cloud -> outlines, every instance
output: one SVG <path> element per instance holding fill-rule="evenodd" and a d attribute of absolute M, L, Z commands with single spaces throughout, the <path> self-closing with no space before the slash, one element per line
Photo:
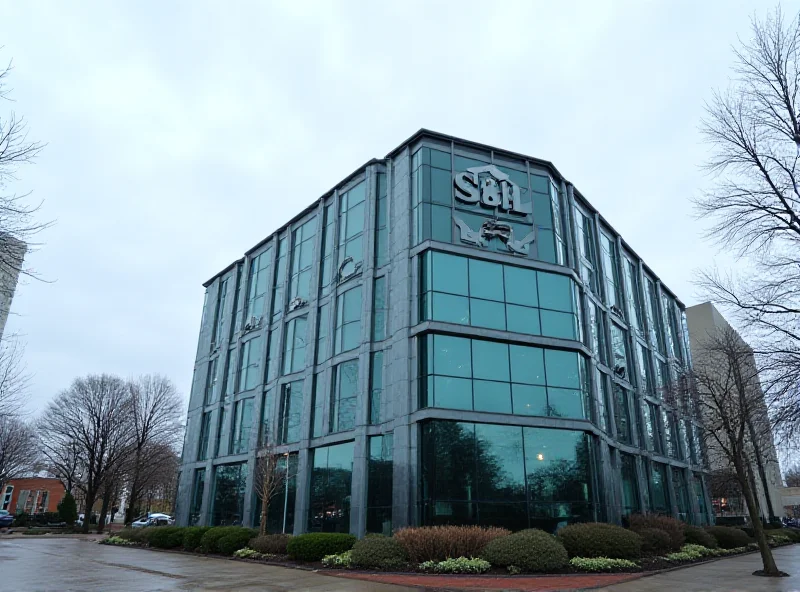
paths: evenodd
<path fill-rule="evenodd" d="M 692 303 L 691 269 L 715 260 L 717 252 L 702 240 L 688 200 L 707 182 L 698 169 L 706 153 L 696 130 L 710 87 L 726 84 L 731 45 L 760 3 L 718 1 L 705 3 L 581 2 L 437 2 L 369 3 L 365 2 L 105 3 L 54 4 L 10 3 L 4 7 L 3 57 L 14 57 L 15 108 L 30 119 L 32 137 L 50 142 L 37 165 L 21 170 L 18 188 L 46 200 L 42 215 L 59 222 L 42 237 L 46 244 L 28 260 L 50 283 L 28 282 L 18 289 L 9 328 L 26 334 L 28 364 L 36 374 L 30 406 L 35 411 L 76 376 L 90 372 L 164 372 L 189 394 L 203 291 L 201 284 L 369 159 L 382 156 L 422 126 L 553 161 L 687 305 Z"/>

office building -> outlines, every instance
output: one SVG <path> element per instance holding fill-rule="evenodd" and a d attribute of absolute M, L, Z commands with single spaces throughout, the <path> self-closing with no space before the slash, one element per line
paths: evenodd
<path fill-rule="evenodd" d="M 406 525 L 473 524 L 553 530 L 572 521 L 619 521 L 626 514 L 645 510 L 673 515 L 700 524 L 708 522 L 710 511 L 694 414 L 674 408 L 660 395 L 690 362 L 683 304 L 552 163 L 421 129 L 386 156 L 364 164 L 294 218 L 208 281 L 183 452 L 177 511 L 179 524 L 257 524 L 261 508 L 252 483 L 256 454 L 266 440 L 285 460 L 290 483 L 269 506 L 269 530 L 385 533 Z"/>
<path fill-rule="evenodd" d="M 771 516 L 781 517 L 784 513 L 781 495 L 782 479 L 767 412 L 768 407 L 764 404 L 753 411 L 752 418 L 757 434 L 755 445 L 752 439 L 748 438 L 749 455 L 760 510 L 764 521 Z M 733 519 L 749 520 L 748 510 L 738 484 L 733 476 L 733 470 L 727 457 L 712 440 L 707 444 L 708 463 L 711 473 L 709 488 L 715 516 L 729 521 Z M 686 309 L 691 351 L 694 355 L 696 364 L 700 362 L 699 356 L 707 355 L 709 341 L 731 328 L 727 321 L 711 302 L 705 302 Z M 749 353 L 749 363 L 756 369 L 755 358 Z M 704 413 L 710 413 L 712 405 L 704 405 Z M 763 392 L 757 383 L 758 393 L 763 402 Z M 742 339 L 741 344 L 747 346 Z M 701 390 L 699 396 L 704 396 Z"/>
<path fill-rule="evenodd" d="M 2 337 L 22 267 L 24 258 L 27 248 L 25 243 L 5 233 L 0 233 L 0 338 Z"/>

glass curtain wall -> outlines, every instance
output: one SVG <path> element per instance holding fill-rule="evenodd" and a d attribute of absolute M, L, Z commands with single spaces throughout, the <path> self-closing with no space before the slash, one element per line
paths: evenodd
<path fill-rule="evenodd" d="M 471 524 L 500 526 L 515 530 L 533 527 L 553 532 L 559 527 L 574 522 L 594 519 L 590 439 L 582 432 L 553 429 L 466 423 L 434 420 L 423 425 L 422 454 L 422 522 L 427 525 L 442 524 Z"/>

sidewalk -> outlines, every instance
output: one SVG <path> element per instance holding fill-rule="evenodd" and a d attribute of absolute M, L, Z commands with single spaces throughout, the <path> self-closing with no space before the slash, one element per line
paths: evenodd
<path fill-rule="evenodd" d="M 754 571 L 762 568 L 761 558 L 758 552 L 716 561 L 697 566 L 644 577 L 634 581 L 617 585 L 611 585 L 602 589 L 611 592 L 726 592 L 738 591 L 759 592 L 793 592 L 800 591 L 800 545 L 792 545 L 772 550 L 779 569 L 792 575 L 787 578 L 766 578 L 751 575 Z"/>

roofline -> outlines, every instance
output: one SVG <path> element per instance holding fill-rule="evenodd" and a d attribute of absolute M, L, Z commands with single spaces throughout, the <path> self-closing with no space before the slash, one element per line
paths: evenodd
<path fill-rule="evenodd" d="M 642 262 L 646 272 L 661 284 L 662 289 L 672 296 L 682 309 L 686 308 L 685 304 L 678 298 L 676 294 L 663 283 L 660 278 L 637 252 L 630 245 L 623 237 L 577 188 L 577 187 L 564 176 L 551 161 L 442 133 L 425 128 L 421 128 L 389 152 L 383 159 L 373 158 L 356 169 L 337 183 L 311 204 L 245 252 L 243 257 L 235 261 L 213 276 L 202 285 L 206 288 L 219 277 L 227 273 L 238 264 L 243 262 L 247 256 L 258 249 L 295 222 L 301 219 L 317 207 L 320 201 L 326 198 L 334 192 L 336 188 L 346 183 L 371 165 L 383 163 L 387 160 L 394 158 L 398 153 L 414 142 L 426 137 L 459 144 L 480 150 L 496 153 L 516 159 L 523 159 L 548 169 L 560 180 L 567 184 L 572 185 L 574 193 L 588 208 L 592 213 L 596 213 L 604 225 L 620 238 L 625 250 Z"/>

